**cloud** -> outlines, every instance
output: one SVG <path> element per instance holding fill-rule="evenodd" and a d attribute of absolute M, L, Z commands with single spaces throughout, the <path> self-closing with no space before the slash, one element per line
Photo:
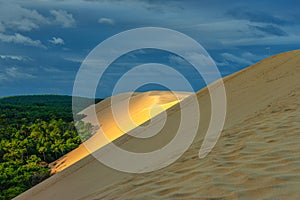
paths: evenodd
<path fill-rule="evenodd" d="M 247 23 L 248 22 L 244 20 L 230 19 L 221 19 L 216 21 L 210 22 L 200 23 L 194 26 L 196 30 L 199 35 L 200 35 L 200 39 L 206 41 L 210 40 L 217 44 L 216 46 L 224 47 L 222 43 L 222 41 L 227 39 L 234 40 L 237 38 L 246 37 L 252 37 L 253 35 Z"/>
<path fill-rule="evenodd" d="M 253 62 L 249 60 L 242 57 L 239 57 L 235 55 L 228 53 L 222 53 L 221 56 L 228 61 L 244 65 L 252 65 L 253 63 Z"/>
<path fill-rule="evenodd" d="M 42 70 L 46 71 L 44 72 L 53 73 L 59 73 L 63 72 L 63 71 L 57 68 L 53 67 L 43 67 Z"/>
<path fill-rule="evenodd" d="M 240 20 L 236 19 L 224 19 L 216 22 L 196 24 L 195 28 L 198 32 L 199 41 L 203 40 L 203 44 L 207 43 L 208 39 L 213 39 L 221 43 L 221 49 L 229 49 L 233 47 L 245 46 L 264 45 L 271 45 L 294 44 L 292 43 L 299 44 L 299 33 L 294 30 L 299 29 L 299 26 L 284 26 L 284 30 L 281 26 L 277 25 L 250 22 L 244 19 Z M 219 46 L 215 45 L 210 49 L 217 49 Z"/>
<path fill-rule="evenodd" d="M 21 5 L 5 2 L 0 8 L 1 17 L 0 18 L 0 30 L 11 29 L 11 30 L 20 31 L 31 31 L 31 30 L 39 28 L 40 23 L 41 24 L 46 24 L 48 23 L 48 19 L 43 16 L 37 11 L 33 9 L 30 9 L 19 6 Z"/>
<path fill-rule="evenodd" d="M 113 19 L 109 18 L 99 18 L 98 21 L 98 23 L 104 24 L 108 24 L 111 25 L 115 24 L 115 21 Z"/>
<path fill-rule="evenodd" d="M 15 21 L 10 23 L 9 26 L 15 30 L 27 31 L 31 31 L 33 29 L 38 29 L 39 27 L 40 26 L 31 20 L 29 19 L 22 19 L 19 21 Z"/>
<path fill-rule="evenodd" d="M 1 73 L 0 74 L 0 81 L 9 81 L 13 79 L 30 79 L 35 78 L 37 77 L 29 73 L 21 71 L 21 69 L 16 67 L 11 67 L 4 69 L 5 70 Z"/>
<path fill-rule="evenodd" d="M 231 64 L 226 60 L 225 60 L 221 62 L 219 62 L 215 60 L 216 65 L 219 67 L 227 67 Z"/>
<path fill-rule="evenodd" d="M 0 55 L 0 59 L 2 59 L 6 60 L 7 59 L 21 61 L 26 60 L 23 56 L 19 56 L 9 55 Z"/>
<path fill-rule="evenodd" d="M 40 28 L 41 25 L 47 25 L 58 24 L 66 28 L 74 27 L 76 23 L 74 18 L 72 14 L 64 10 L 50 10 L 51 17 L 46 17 L 41 14 L 36 9 L 26 8 L 18 4 L 9 2 L 4 2 L 0 9 L 0 32 L 4 32 L 5 30 L 22 31 L 29 31 Z"/>
<path fill-rule="evenodd" d="M 8 35 L 0 33 L 0 41 L 8 43 L 22 44 L 24 45 L 38 47 L 42 48 L 46 48 L 41 42 L 40 40 L 33 40 L 30 38 L 26 36 L 22 35 L 18 33 L 16 33 L 13 35 Z"/>
<path fill-rule="evenodd" d="M 6 74 L 10 76 L 10 77 L 17 78 L 33 78 L 36 76 L 32 76 L 34 75 L 28 73 L 22 72 L 17 68 L 15 67 L 10 67 L 12 68 L 7 68 L 6 70 Z"/>
<path fill-rule="evenodd" d="M 245 52 L 241 54 L 242 57 L 248 60 L 253 61 L 255 62 L 260 60 L 264 58 L 261 56 L 259 56 L 249 52 Z"/>
<path fill-rule="evenodd" d="M 64 60 L 76 63 L 82 63 L 85 58 L 83 57 L 64 57 Z"/>
<path fill-rule="evenodd" d="M 184 6 L 179 4 L 182 2 L 179 0 L 162 1 L 160 0 L 82 0 L 85 2 L 99 3 L 103 4 L 106 3 L 110 3 L 114 6 L 116 5 L 127 6 L 130 4 L 135 5 L 135 8 L 139 7 L 155 13 L 164 13 L 167 11 L 171 11 L 176 12 L 184 10 Z"/>
<path fill-rule="evenodd" d="M 266 23 L 268 23 L 278 25 L 284 25 L 291 24 L 291 22 L 272 15 L 264 12 L 258 11 L 247 11 L 243 9 L 236 8 L 227 12 L 227 15 L 229 15 L 237 19 L 242 19 L 247 20 L 251 22 Z"/>
<path fill-rule="evenodd" d="M 52 39 L 48 41 L 51 42 L 52 44 L 59 45 L 64 45 L 65 44 L 63 39 L 58 37 L 52 37 Z"/>
<path fill-rule="evenodd" d="M 221 67 L 227 66 L 225 67 L 229 68 L 228 67 L 236 66 L 240 67 L 245 66 L 249 66 L 265 58 L 264 56 L 254 54 L 246 51 L 247 52 L 239 53 L 240 54 L 224 53 L 220 54 L 223 59 L 221 62 L 216 62 L 217 65 Z"/>
<path fill-rule="evenodd" d="M 245 46 L 254 46 L 259 45 L 257 46 L 274 45 L 299 45 L 300 43 L 300 36 L 296 35 L 290 35 L 288 36 L 284 36 L 280 37 L 276 36 L 270 36 L 262 38 L 241 38 L 234 40 L 224 40 L 223 43 L 228 46 L 226 47 L 235 46 L 240 46 L 238 47 Z"/>
<path fill-rule="evenodd" d="M 50 12 L 53 17 L 54 17 L 54 21 L 53 22 L 61 25 L 66 28 L 74 27 L 76 26 L 76 22 L 75 19 L 74 19 L 72 14 L 67 12 L 68 11 L 62 10 L 51 10 Z"/>
<path fill-rule="evenodd" d="M 288 33 L 284 31 L 280 28 L 273 25 L 255 26 L 257 25 L 249 25 L 250 28 L 256 30 L 258 30 L 262 32 L 270 35 L 281 36 L 288 36 Z"/>
<path fill-rule="evenodd" d="M 186 65 L 187 63 L 187 61 L 186 61 L 180 57 L 175 55 L 169 55 L 168 58 L 169 62 L 172 64 Z"/>

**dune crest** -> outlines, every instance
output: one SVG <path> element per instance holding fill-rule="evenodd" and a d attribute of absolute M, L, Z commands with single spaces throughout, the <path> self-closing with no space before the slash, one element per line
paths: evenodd
<path fill-rule="evenodd" d="M 82 121 L 88 122 L 95 126 L 100 126 L 96 133 L 89 139 L 77 148 L 51 164 L 51 172 L 56 173 L 68 167 L 105 145 L 146 122 L 152 118 L 163 112 L 191 94 L 187 92 L 152 91 L 151 92 L 139 93 L 127 93 L 114 96 L 103 101 L 95 105 L 89 107 L 79 113 L 87 116 Z M 113 100 L 115 117 L 113 114 L 111 104 Z M 96 110 L 96 115 L 94 115 L 94 110 Z"/>
<path fill-rule="evenodd" d="M 210 97 L 207 88 L 200 90 L 197 94 L 201 114 L 198 133 L 193 143 L 187 152 L 178 160 L 170 166 L 150 173 L 140 174 L 123 173 L 107 167 L 90 155 L 17 197 L 16 199 L 142 199 L 212 199 L 298 199 L 300 195 L 299 189 L 300 185 L 300 165 L 299 161 L 300 155 L 300 117 L 300 51 L 292 51 L 273 56 L 239 72 L 224 78 L 228 104 L 225 126 L 220 139 L 211 153 L 203 159 L 199 160 L 198 153 L 210 120 Z M 126 134 L 115 140 L 123 148 L 133 148 L 143 149 L 160 148 L 176 131 L 176 124 L 180 118 L 180 107 L 176 104 L 167 110 L 168 120 L 158 136 L 146 140 L 129 138 Z M 218 82 L 211 84 L 218 88 Z"/>

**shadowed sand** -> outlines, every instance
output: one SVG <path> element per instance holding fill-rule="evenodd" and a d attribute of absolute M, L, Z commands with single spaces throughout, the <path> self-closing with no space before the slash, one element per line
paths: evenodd
<path fill-rule="evenodd" d="M 210 98 L 207 87 L 197 93 L 201 116 L 198 133 L 193 143 L 187 152 L 174 163 L 167 167 L 153 172 L 141 174 L 133 174 L 120 172 L 105 166 L 90 155 L 51 177 L 42 183 L 20 195 L 15 199 L 169 199 L 300 199 L 300 193 L 300 106 L 300 51 L 293 51 L 271 57 L 224 79 L 227 96 L 227 113 L 224 130 L 213 151 L 203 159 L 199 159 L 198 153 L 210 120 Z M 177 129 L 176 125 L 180 120 L 180 106 L 176 104 L 167 110 L 168 119 L 164 127 L 157 136 L 145 139 L 132 138 L 126 134 L 115 140 L 118 145 L 125 149 L 145 149 L 149 150 L 161 148 L 172 138 Z M 183 104 L 189 105 L 189 98 L 181 100 Z M 219 87 L 217 82 L 209 87 Z"/>

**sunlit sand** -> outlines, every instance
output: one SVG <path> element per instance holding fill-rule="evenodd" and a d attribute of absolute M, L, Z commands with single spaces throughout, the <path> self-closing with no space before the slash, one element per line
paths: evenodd
<path fill-rule="evenodd" d="M 88 116 L 82 120 L 96 126 L 100 126 L 96 134 L 91 137 L 91 138 L 74 150 L 52 164 L 52 173 L 58 172 L 66 168 L 103 146 L 109 142 L 114 140 L 133 129 L 141 125 L 157 115 L 171 107 L 189 95 L 191 93 L 185 92 L 152 91 L 154 92 L 138 93 L 128 93 L 115 96 L 114 97 L 113 101 L 115 117 L 113 114 L 111 104 L 111 98 L 104 100 L 95 106 L 91 106 L 79 113 Z M 93 118 L 92 114 L 96 108 L 97 113 L 97 117 Z"/>

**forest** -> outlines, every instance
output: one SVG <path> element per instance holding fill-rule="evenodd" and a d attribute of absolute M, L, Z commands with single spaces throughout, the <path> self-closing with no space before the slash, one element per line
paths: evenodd
<path fill-rule="evenodd" d="M 50 170 L 47 165 L 75 148 L 82 143 L 82 139 L 77 133 L 74 123 L 72 109 L 72 96 L 46 95 L 33 95 L 31 96 L 20 96 L 8 97 L 0 99 L 0 195 L 0 200 L 5 200 L 14 198 L 14 197 L 44 180 L 50 176 Z M 75 100 L 82 103 L 75 109 L 75 113 L 94 103 L 98 103 L 102 99 L 88 99 L 79 97 Z M 91 124 L 87 124 L 80 121 L 77 126 L 78 131 L 86 133 L 85 140 L 91 136 L 93 128 Z M 82 118 L 83 116 L 75 115 L 75 117 Z"/>

